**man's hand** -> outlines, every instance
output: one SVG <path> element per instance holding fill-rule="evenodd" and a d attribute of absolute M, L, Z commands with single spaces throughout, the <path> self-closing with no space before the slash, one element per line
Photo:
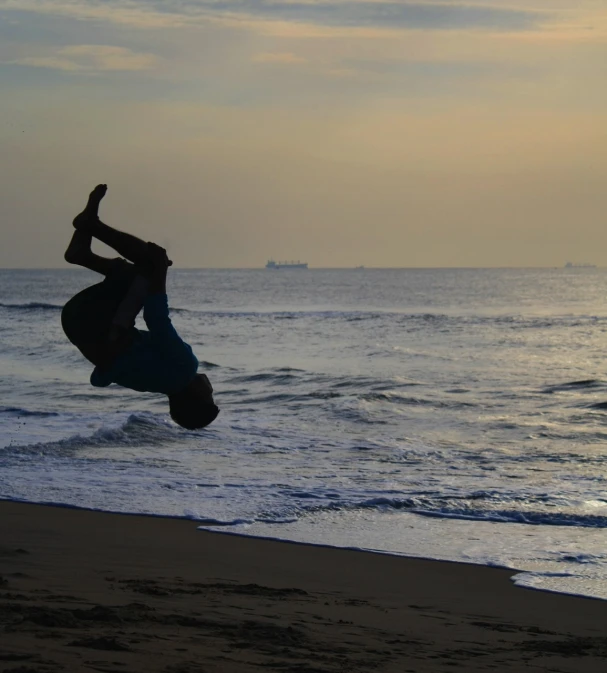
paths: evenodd
<path fill-rule="evenodd" d="M 153 243 L 147 243 L 148 253 L 151 267 L 149 279 L 150 283 L 149 291 L 151 294 L 160 293 L 166 293 L 166 278 L 168 267 L 172 265 L 172 261 L 168 257 L 165 249 Z"/>
<path fill-rule="evenodd" d="M 148 242 L 147 245 L 149 258 L 154 267 L 163 266 L 168 267 L 172 265 L 173 263 L 168 257 L 165 249 L 152 242 Z"/>

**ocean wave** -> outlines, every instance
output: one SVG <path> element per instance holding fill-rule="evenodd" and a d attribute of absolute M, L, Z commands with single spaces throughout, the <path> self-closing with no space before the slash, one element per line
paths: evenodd
<path fill-rule="evenodd" d="M 267 403 L 288 402 L 301 401 L 303 396 L 276 393 L 259 397 L 247 398 L 246 400 L 242 400 L 242 404 L 249 404 L 252 400 L 256 403 Z"/>
<path fill-rule="evenodd" d="M 366 388 L 373 388 L 381 391 L 381 384 L 388 385 L 382 379 L 378 379 L 361 376 L 336 377 L 337 380 L 333 377 L 316 376 L 311 380 L 316 383 L 330 385 L 330 387 L 339 389 L 355 387 L 359 389 L 363 387 Z M 398 386 L 390 384 L 390 388 L 398 387 Z"/>
<path fill-rule="evenodd" d="M 537 525 L 566 526 L 597 528 L 607 528 L 607 516 L 589 515 L 562 513 L 524 511 L 516 510 L 476 511 L 464 510 L 460 511 L 428 510 L 419 510 L 413 509 L 414 513 L 426 516 L 456 519 Z"/>
<path fill-rule="evenodd" d="M 56 412 L 34 411 L 16 407 L 0 407 L 0 413 L 12 414 L 17 416 L 38 417 L 50 417 L 57 416 L 60 414 Z"/>
<path fill-rule="evenodd" d="M 206 369 L 206 370 L 219 368 L 222 366 L 208 361 L 199 361 L 199 365 L 202 369 Z"/>
<path fill-rule="evenodd" d="M 329 391 L 325 392 L 319 391 L 313 391 L 305 395 L 305 398 L 310 399 L 319 399 L 323 400 L 339 398 L 344 397 L 344 393 L 333 392 Z"/>
<path fill-rule="evenodd" d="M 22 304 L 12 303 L 4 303 L 0 302 L 0 308 L 3 308 L 11 310 L 17 310 L 28 311 L 41 310 L 39 311 L 50 310 L 55 311 L 64 309 L 62 305 L 51 304 L 47 303 L 37 302 L 31 302 Z"/>
<path fill-rule="evenodd" d="M 243 525 L 250 525 L 256 522 L 252 519 L 236 518 L 234 519 L 224 520 L 213 518 L 208 518 L 196 515 L 195 513 L 189 513 L 187 518 L 191 519 L 204 526 L 219 527 L 227 527 Z"/>
<path fill-rule="evenodd" d="M 346 420 L 366 425 L 387 425 L 388 421 L 373 417 L 369 411 L 361 408 L 360 409 L 349 407 L 332 408 L 332 413 L 335 417 L 341 420 Z"/>
<path fill-rule="evenodd" d="M 326 511 L 354 511 L 358 510 L 399 511 L 406 511 L 417 515 L 438 518 L 524 524 L 531 525 L 607 528 L 607 516 L 540 509 L 533 509 L 533 501 L 525 501 L 524 498 L 504 499 L 502 503 L 489 493 L 480 492 L 464 498 L 449 498 L 418 496 L 401 498 L 381 496 L 354 502 L 347 502 L 328 495 L 321 497 L 332 500 L 321 504 L 306 504 L 310 497 L 300 497 L 301 502 L 298 506 L 301 515 Z M 542 504 L 550 500 L 548 496 L 539 496 L 536 504 Z M 564 504 L 558 501 L 550 504 L 555 507 Z M 511 506 L 514 502 L 518 504 L 518 508 Z"/>
<path fill-rule="evenodd" d="M 594 326 L 607 322 L 607 316 L 585 315 L 560 315 L 550 316 L 511 314 L 463 313 L 423 312 L 402 310 L 395 308 L 368 310 L 345 307 L 341 308 L 313 309 L 302 308 L 294 310 L 256 310 L 232 308 L 218 309 L 171 307 L 171 312 L 219 318 L 228 318 L 232 319 L 256 317 L 277 320 L 307 318 L 337 319 L 349 322 L 380 320 L 397 320 L 402 323 L 413 322 L 435 325 L 446 323 L 469 325 L 484 324 L 492 324 L 513 329 L 543 329 L 562 326 L 573 327 L 589 325 Z"/>
<path fill-rule="evenodd" d="M 342 392 L 315 390 L 308 392 L 278 392 L 259 396 L 252 393 L 248 388 L 231 391 L 222 391 L 244 397 L 236 403 L 242 404 L 278 402 L 307 403 L 313 400 L 343 400 L 343 405 L 333 409 L 333 413 L 337 415 L 343 414 L 346 418 L 351 418 L 353 414 L 366 414 L 368 410 L 360 409 L 355 406 L 358 402 L 368 403 L 381 402 L 397 405 L 407 406 L 457 409 L 478 406 L 472 403 L 453 400 L 434 400 L 416 397 L 406 396 L 393 392 L 371 392 L 358 395 L 353 391 L 346 391 Z M 284 378 L 277 376 L 264 374 L 230 379 L 230 382 L 246 383 L 263 381 L 285 386 L 293 383 L 293 377 Z M 361 388 L 351 380 L 347 387 Z"/>
<path fill-rule="evenodd" d="M 542 392 L 549 394 L 557 392 L 564 392 L 573 390 L 577 391 L 582 390 L 594 389 L 598 388 L 605 387 L 604 383 L 597 379 L 584 379 L 586 380 L 581 380 L 566 382 L 549 386 L 542 389 Z"/>
<path fill-rule="evenodd" d="M 270 517 L 255 519 L 247 519 L 237 518 L 224 520 L 220 519 L 201 517 L 192 514 L 189 518 L 191 518 L 201 524 L 201 528 L 206 526 L 213 527 L 224 527 L 243 526 L 251 525 L 258 522 L 272 525 L 273 524 L 284 524 L 295 523 L 298 519 L 295 517 Z"/>
<path fill-rule="evenodd" d="M 21 445 L 13 445 L 3 450 L 13 453 L 25 454 L 29 453 L 38 454 L 47 454 L 61 456 L 70 455 L 79 450 L 105 446 L 127 446 L 131 447 L 146 446 L 155 446 L 180 441 L 183 431 L 169 423 L 151 416 L 133 414 L 120 426 L 116 428 L 102 427 L 91 435 L 85 436 L 78 434 L 58 441 Z"/>
<path fill-rule="evenodd" d="M 362 395 L 358 398 L 367 401 L 380 401 L 412 406 L 427 406 L 439 408 L 457 408 L 478 406 L 472 403 L 458 401 L 434 400 L 423 398 L 407 396 L 392 392 L 370 392 Z"/>
<path fill-rule="evenodd" d="M 233 383 L 246 383 L 267 382 L 271 382 L 275 384 L 288 384 L 300 378 L 296 375 L 288 372 L 280 371 L 277 373 L 271 373 L 271 372 L 251 374 L 251 375 L 238 376 L 228 379 L 228 382 Z"/>
<path fill-rule="evenodd" d="M 348 322 L 395 321 L 409 327 L 447 324 L 454 327 L 460 325 L 464 326 L 486 324 L 491 324 L 512 329 L 543 329 L 566 326 L 571 327 L 602 324 L 607 321 L 607 317 L 591 315 L 567 316 L 540 316 L 509 314 L 510 315 L 458 314 L 406 311 L 389 308 L 381 310 L 362 310 L 354 308 L 329 309 L 267 310 L 186 308 L 182 306 L 170 306 L 170 313 L 183 314 L 193 317 L 205 317 L 229 319 L 254 318 L 276 320 L 291 320 L 315 318 Z M 0 302 L 0 308 L 15 311 L 60 311 L 64 307 L 59 304 L 32 301 L 25 303 L 16 303 Z M 197 302 L 198 306 L 205 303 L 212 304 L 211 300 L 207 302 Z"/>
<path fill-rule="evenodd" d="M 568 563 L 573 563 L 585 565 L 603 564 L 607 558 L 607 554 L 594 554 L 578 552 L 576 553 L 560 553 L 557 562 Z"/>
<path fill-rule="evenodd" d="M 184 309 L 188 312 L 218 318 L 236 318 L 247 317 L 266 318 L 276 320 L 307 318 L 335 319 L 348 321 L 380 319 L 394 317 L 400 317 L 409 315 L 396 311 L 363 311 L 354 309 L 300 310 L 277 311 L 269 310 L 265 311 L 237 310 L 232 309 L 220 310 L 193 310 Z"/>

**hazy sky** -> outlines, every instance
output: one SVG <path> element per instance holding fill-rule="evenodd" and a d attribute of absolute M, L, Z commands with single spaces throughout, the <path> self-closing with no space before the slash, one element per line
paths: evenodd
<path fill-rule="evenodd" d="M 105 221 L 167 246 L 177 266 L 204 267 L 262 266 L 268 258 L 306 260 L 312 266 L 560 266 L 568 260 L 607 265 L 607 0 L 93 0 L 0 0 L 0 267 L 61 266 L 73 219 L 94 184 L 105 181 L 111 187 L 101 210 Z"/>

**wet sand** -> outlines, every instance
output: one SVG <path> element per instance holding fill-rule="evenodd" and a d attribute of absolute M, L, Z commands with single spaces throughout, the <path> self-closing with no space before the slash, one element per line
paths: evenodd
<path fill-rule="evenodd" d="M 91 671 L 137 673 L 195 673 L 272 671 L 298 673 L 389 671 L 393 673 L 463 671 L 604 673 L 607 669 L 607 602 L 521 589 L 513 585 L 507 570 L 252 539 L 197 531 L 195 521 L 116 515 L 0 501 L 0 672 L 45 673 Z"/>

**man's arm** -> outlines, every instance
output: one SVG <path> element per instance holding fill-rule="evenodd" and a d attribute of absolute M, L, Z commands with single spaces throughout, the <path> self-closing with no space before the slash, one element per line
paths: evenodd
<path fill-rule="evenodd" d="M 134 326 L 136 317 L 144 306 L 145 300 L 149 293 L 160 294 L 166 294 L 166 276 L 168 267 L 171 263 L 164 249 L 152 243 L 147 243 L 146 254 L 148 258 L 148 269 L 140 271 L 133 281 L 117 310 L 112 321 L 109 338 L 110 344 L 117 345 L 123 341 L 130 328 Z"/>
<path fill-rule="evenodd" d="M 145 299 L 149 291 L 149 279 L 141 275 L 136 275 L 117 310 L 112 321 L 112 330 L 121 331 L 127 330 L 134 326 L 136 318 L 143 307 Z M 112 331 L 110 333 L 110 340 L 112 340 Z"/>
<path fill-rule="evenodd" d="M 134 325 L 137 316 L 143 307 L 148 291 L 149 280 L 137 274 L 118 308 L 112 321 L 108 337 L 108 341 L 98 359 L 98 367 L 103 370 L 109 368 L 117 357 L 127 350 L 132 342 L 132 336 L 130 330 Z"/>
<path fill-rule="evenodd" d="M 150 257 L 153 261 L 151 273 L 149 277 L 149 288 L 148 295 L 145 300 L 143 317 L 150 332 L 152 340 L 164 347 L 177 353 L 182 353 L 186 350 L 188 355 L 193 356 L 191 349 L 178 335 L 169 316 L 168 301 L 166 291 L 166 279 L 168 267 L 171 263 L 168 258 L 164 249 L 152 243 L 148 243 Z"/>

